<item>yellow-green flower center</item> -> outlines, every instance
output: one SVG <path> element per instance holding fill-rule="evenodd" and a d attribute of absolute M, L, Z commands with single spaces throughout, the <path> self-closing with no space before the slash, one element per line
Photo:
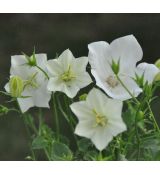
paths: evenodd
<path fill-rule="evenodd" d="M 36 77 L 38 73 L 39 72 L 36 72 L 34 73 L 30 76 L 29 76 L 27 80 L 24 81 L 24 88 L 29 88 L 30 87 L 34 88 L 38 88 L 39 86 L 37 82 Z"/>
<path fill-rule="evenodd" d="M 68 82 L 75 78 L 75 76 L 72 71 L 71 68 L 71 67 L 69 64 L 68 70 L 61 75 L 61 79 L 65 82 Z"/>
<path fill-rule="evenodd" d="M 106 117 L 105 116 L 98 113 L 94 110 L 93 111 L 95 115 L 95 119 L 96 125 L 94 126 L 101 126 L 102 127 L 106 126 L 106 125 L 108 121 Z"/>
<path fill-rule="evenodd" d="M 119 85 L 119 82 L 116 77 L 112 76 L 109 76 L 106 80 L 107 84 L 111 87 L 114 88 Z"/>

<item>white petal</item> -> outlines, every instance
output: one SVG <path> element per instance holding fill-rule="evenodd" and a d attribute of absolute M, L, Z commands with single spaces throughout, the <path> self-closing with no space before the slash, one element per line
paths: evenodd
<path fill-rule="evenodd" d="M 19 98 L 17 99 L 21 110 L 23 114 L 25 112 L 29 109 L 29 108 L 34 107 L 34 103 L 33 102 L 32 97 L 28 97 L 30 98 Z"/>
<path fill-rule="evenodd" d="M 94 144 L 98 150 L 102 151 L 102 150 L 106 148 L 109 143 L 113 138 L 113 137 L 108 129 L 107 131 L 105 127 L 100 127 L 98 128 L 97 129 L 91 139 Z"/>
<path fill-rule="evenodd" d="M 128 35 L 114 40 L 110 45 L 111 52 L 112 58 L 116 60 L 120 59 L 120 72 L 123 73 L 129 72 L 130 70 L 131 69 L 135 67 L 137 62 L 141 60 L 143 55 L 143 52 L 141 47 L 136 39 L 133 35 Z"/>
<path fill-rule="evenodd" d="M 91 77 L 90 76 L 87 72 L 84 72 L 76 76 L 76 78 L 74 82 L 79 88 L 83 88 L 89 85 L 92 81 Z"/>
<path fill-rule="evenodd" d="M 58 59 L 53 59 L 55 60 L 49 60 L 47 63 L 47 68 L 50 75 L 51 76 L 57 76 L 62 74 L 64 70 L 63 69 L 63 68 L 60 64 Z"/>
<path fill-rule="evenodd" d="M 62 90 L 67 96 L 71 98 L 75 97 L 80 89 L 79 87 L 75 85 L 70 85 L 72 86 L 68 85 L 70 86 L 66 85 L 65 85 L 63 90 Z"/>
<path fill-rule="evenodd" d="M 107 101 L 108 101 L 108 97 L 103 93 L 99 90 L 95 88 L 93 88 L 89 93 L 87 97 L 86 101 L 88 105 L 89 106 L 93 109 L 94 109 L 99 113 L 101 113 L 106 105 Z"/>
<path fill-rule="evenodd" d="M 121 133 L 127 130 L 126 124 L 124 123 L 121 117 L 120 118 L 116 118 L 118 119 L 116 120 L 109 121 L 107 128 L 109 131 L 110 129 L 110 133 L 114 136 L 116 136 Z"/>
<path fill-rule="evenodd" d="M 40 53 L 42 54 L 35 54 L 37 65 L 43 69 L 44 70 L 46 70 L 47 56 L 45 53 Z"/>
<path fill-rule="evenodd" d="M 5 91 L 9 93 L 10 91 L 9 87 L 9 83 L 7 83 L 4 87 L 4 89 L 7 90 Z"/>
<path fill-rule="evenodd" d="M 159 72 L 159 69 L 153 64 L 144 63 L 140 63 L 137 67 L 137 69 L 136 73 L 140 76 L 142 76 L 144 73 L 144 80 L 146 83 L 146 80 L 149 84 L 153 84 L 152 83 L 155 77 Z"/>
<path fill-rule="evenodd" d="M 72 53 L 69 49 L 65 50 L 58 58 L 58 59 L 61 63 L 61 65 L 62 65 L 64 70 L 67 70 L 70 65 L 71 65 L 73 60 L 75 59 Z"/>
<path fill-rule="evenodd" d="M 15 56 L 11 56 L 11 66 L 13 67 L 25 64 L 27 61 L 28 60 L 26 60 L 24 55 L 13 55 Z"/>
<path fill-rule="evenodd" d="M 49 101 L 51 97 L 51 93 L 47 91 L 47 86 L 46 88 L 47 82 L 47 81 L 42 84 L 41 85 L 38 89 L 36 89 L 33 95 L 33 101 L 35 106 L 40 107 L 45 107 L 49 108 Z"/>
<path fill-rule="evenodd" d="M 122 112 L 122 108 L 123 104 L 122 101 L 108 98 L 106 103 L 105 106 L 104 110 L 104 114 L 106 114 L 108 119 L 113 120 L 122 121 L 121 116 Z"/>
<path fill-rule="evenodd" d="M 75 72 L 81 72 L 86 71 L 86 67 L 88 63 L 88 57 L 78 57 L 80 58 L 76 58 L 74 61 L 72 66 L 73 66 L 74 73 Z"/>
<path fill-rule="evenodd" d="M 60 78 L 50 78 L 48 82 L 47 89 L 50 91 L 62 91 L 64 88 L 64 83 L 60 80 L 58 79 Z"/>
<path fill-rule="evenodd" d="M 87 138 L 91 138 L 93 135 L 95 131 L 95 128 L 93 127 L 93 123 L 89 121 L 80 121 L 77 125 L 75 129 L 75 134 L 79 135 L 80 136 L 86 137 Z"/>
<path fill-rule="evenodd" d="M 131 99 L 132 98 L 128 92 L 126 90 L 121 84 L 119 81 L 119 84 L 115 87 L 114 88 L 109 86 L 106 82 L 107 81 L 105 81 L 98 79 L 98 76 L 96 77 L 98 81 L 97 80 L 97 85 L 103 89 L 107 94 L 108 95 L 114 99 L 122 100 L 123 101 L 129 99 Z M 126 76 L 120 76 L 120 77 L 122 81 L 130 92 L 136 97 L 142 92 L 142 89 L 138 87 L 138 86 L 135 81 L 131 78 Z"/>
<path fill-rule="evenodd" d="M 93 118 L 93 113 L 91 108 L 89 107 L 85 101 L 79 101 L 81 102 L 76 102 L 70 105 L 70 107 L 73 113 L 77 116 L 80 121 L 85 120 L 85 121 L 92 120 L 93 120 L 94 116 Z"/>
<path fill-rule="evenodd" d="M 89 57 L 88 55 L 90 66 L 91 64 L 92 69 L 96 69 L 96 70 L 100 75 L 100 73 L 105 75 L 106 73 L 106 75 L 111 73 L 112 72 L 110 64 L 111 57 L 110 52 L 110 47 L 108 43 L 103 41 L 98 41 L 100 42 L 95 42 L 88 45 L 89 51 Z"/>

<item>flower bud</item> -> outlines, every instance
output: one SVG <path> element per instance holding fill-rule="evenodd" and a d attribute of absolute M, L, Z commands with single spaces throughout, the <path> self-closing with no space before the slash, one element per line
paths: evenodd
<path fill-rule="evenodd" d="M 80 101 L 85 101 L 87 97 L 87 96 L 86 92 L 85 94 L 82 94 L 79 98 Z"/>
<path fill-rule="evenodd" d="M 138 120 L 142 120 L 144 117 L 144 112 L 140 110 L 141 111 L 139 111 L 137 116 Z"/>
<path fill-rule="evenodd" d="M 160 72 L 155 76 L 154 81 L 160 81 Z"/>
<path fill-rule="evenodd" d="M 113 72 L 117 75 L 119 73 L 120 65 L 120 60 L 118 60 L 117 64 L 113 59 L 112 62 L 111 67 Z"/>
<path fill-rule="evenodd" d="M 15 98 L 21 97 L 21 93 L 23 92 L 24 84 L 22 79 L 18 76 L 15 76 L 11 77 L 11 78 L 9 82 L 9 85 L 10 93 L 12 97 L 17 97 Z"/>
<path fill-rule="evenodd" d="M 160 69 L 160 59 L 159 59 L 155 62 L 155 66 Z"/>

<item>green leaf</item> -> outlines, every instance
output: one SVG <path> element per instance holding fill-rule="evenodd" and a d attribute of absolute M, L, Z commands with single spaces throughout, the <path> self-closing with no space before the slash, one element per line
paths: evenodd
<path fill-rule="evenodd" d="M 32 149 L 43 149 L 47 147 L 47 142 L 42 136 L 38 136 L 33 140 L 32 145 Z"/>
<path fill-rule="evenodd" d="M 92 144 L 90 140 L 85 138 L 83 138 L 79 140 L 77 144 L 78 144 L 78 147 L 79 151 L 86 153 L 84 152 L 88 151 L 89 148 Z"/>
<path fill-rule="evenodd" d="M 57 142 L 53 142 L 51 154 L 51 159 L 54 160 L 60 161 L 61 160 L 67 160 L 65 161 L 69 160 L 72 160 L 73 156 L 72 152 L 71 151 L 68 146 L 62 143 Z"/>
<path fill-rule="evenodd" d="M 94 151 L 90 151 L 86 152 L 86 154 L 84 156 L 84 160 L 88 160 L 86 161 L 90 160 L 94 161 L 97 160 L 98 154 L 98 152 Z"/>

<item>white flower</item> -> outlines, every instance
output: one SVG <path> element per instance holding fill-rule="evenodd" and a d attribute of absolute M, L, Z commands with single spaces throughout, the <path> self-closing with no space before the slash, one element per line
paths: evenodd
<path fill-rule="evenodd" d="M 143 83 L 146 84 L 144 83 L 152 84 L 156 76 L 160 71 L 154 64 L 150 64 L 143 62 L 145 63 L 141 63 L 137 66 L 136 73 L 138 76 L 138 77 L 142 77 L 143 75 Z"/>
<path fill-rule="evenodd" d="M 77 93 L 80 89 L 90 84 L 92 81 L 89 75 L 86 71 L 86 67 L 88 63 L 88 58 L 86 57 L 74 58 L 74 57 L 69 49 L 66 49 L 58 58 L 58 59 L 49 60 L 47 66 L 49 72 L 50 80 L 49 78 L 48 89 L 50 91 L 60 91 L 65 93 L 68 97 L 73 98 Z"/>
<path fill-rule="evenodd" d="M 121 117 L 122 109 L 122 101 L 111 99 L 109 98 L 103 93 L 100 90 L 93 88 L 89 93 L 87 97 L 86 101 L 84 101 L 76 102 L 70 105 L 71 109 L 73 112 L 78 118 L 79 122 L 76 127 L 75 132 L 77 135 L 85 137 L 91 139 L 91 140 L 94 144 L 98 150 L 103 150 L 113 138 L 113 137 L 126 130 L 126 126 Z"/>
<path fill-rule="evenodd" d="M 91 65 L 92 70 L 91 71 L 96 80 L 96 84 L 101 88 L 111 97 L 115 99 L 126 100 L 131 98 L 130 94 L 128 93 L 117 79 L 111 67 L 112 62 L 118 63 L 119 61 L 119 70 L 118 75 L 127 88 L 135 97 L 139 95 L 142 91 L 131 77 L 134 77 L 135 73 L 136 65 L 137 62 L 141 60 L 143 54 L 140 46 L 136 39 L 133 35 L 127 35 L 129 36 L 122 37 L 115 40 L 109 44 L 108 43 L 103 41 L 92 43 L 88 45 L 89 51 L 89 62 Z"/>
<path fill-rule="evenodd" d="M 49 108 L 49 101 L 51 97 L 51 93 L 47 90 L 47 85 L 48 81 L 43 72 L 38 69 L 39 68 L 32 66 L 34 67 L 29 66 L 27 60 L 24 55 L 16 55 L 11 57 L 11 67 L 10 71 L 11 77 L 15 76 L 19 76 L 24 82 L 24 90 L 21 95 L 28 98 L 19 98 L 17 99 L 22 112 L 26 112 L 29 108 L 36 106 L 37 107 L 45 107 Z M 45 70 L 46 69 L 45 67 L 47 62 L 47 58 L 46 54 L 35 54 L 36 62 L 37 66 L 38 66 Z M 5 87 L 6 91 L 9 92 L 9 84 L 7 83 Z"/>

